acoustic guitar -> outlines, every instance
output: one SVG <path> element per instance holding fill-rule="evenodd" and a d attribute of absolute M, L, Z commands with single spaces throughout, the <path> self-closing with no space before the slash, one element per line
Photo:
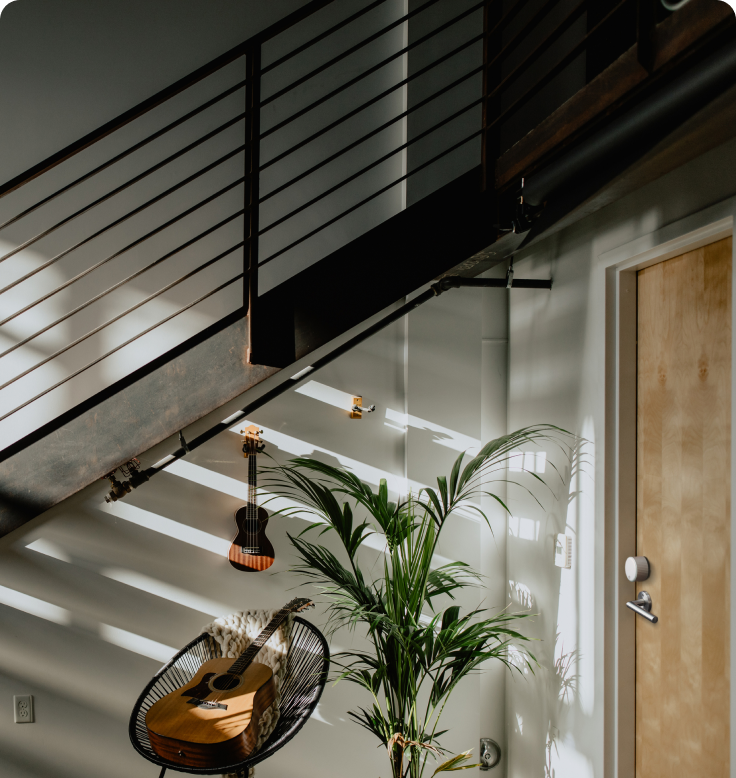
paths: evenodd
<path fill-rule="evenodd" d="M 235 511 L 235 519 L 238 530 L 229 550 L 228 557 L 231 565 L 238 570 L 246 572 L 260 572 L 270 567 L 274 563 L 275 554 L 272 544 L 266 536 L 265 531 L 268 520 L 268 515 L 265 509 L 257 505 L 257 454 L 261 453 L 266 446 L 259 439 L 260 431 L 254 424 L 244 430 L 243 452 L 248 461 L 248 503 Z"/>
<path fill-rule="evenodd" d="M 279 611 L 257 638 L 236 661 L 225 658 L 212 659 L 204 662 L 190 682 L 160 699 L 148 710 L 145 720 L 151 746 L 159 756 L 183 767 L 201 769 L 214 769 L 240 763 L 254 751 L 260 732 L 259 724 L 262 714 L 275 700 L 275 687 L 272 670 L 265 665 L 253 661 L 261 649 L 290 613 L 300 612 L 314 605 L 310 599 L 298 598 L 292 600 Z"/>

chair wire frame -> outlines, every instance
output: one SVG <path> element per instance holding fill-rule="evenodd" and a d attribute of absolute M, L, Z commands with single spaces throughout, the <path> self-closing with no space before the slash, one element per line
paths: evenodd
<path fill-rule="evenodd" d="M 266 759 L 285 745 L 297 734 L 317 706 L 327 679 L 330 657 L 327 641 L 318 629 L 300 617 L 294 617 L 292 637 L 281 687 L 280 714 L 276 727 L 261 748 L 239 763 L 208 769 L 185 767 L 157 755 L 151 747 L 145 722 L 146 713 L 155 702 L 189 682 L 204 662 L 222 656 L 221 648 L 210 634 L 202 633 L 180 651 L 152 678 L 139 697 L 132 711 L 129 726 L 129 734 L 133 747 L 147 760 L 162 767 L 161 778 L 169 767 L 175 771 L 205 775 L 227 773 L 237 773 L 247 777 L 249 768 Z"/>

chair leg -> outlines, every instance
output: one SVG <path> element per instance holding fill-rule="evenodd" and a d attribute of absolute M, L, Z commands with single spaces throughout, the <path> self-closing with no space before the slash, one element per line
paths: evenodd
<path fill-rule="evenodd" d="M 164 778 L 164 776 L 166 772 L 167 767 L 162 767 L 161 771 L 159 775 L 159 778 Z"/>

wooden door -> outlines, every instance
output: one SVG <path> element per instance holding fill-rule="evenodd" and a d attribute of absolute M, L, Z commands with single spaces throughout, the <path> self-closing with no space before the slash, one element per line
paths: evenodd
<path fill-rule="evenodd" d="M 724 778 L 729 775 L 729 650 L 731 350 L 731 241 L 730 237 L 638 272 L 637 501 L 637 554 L 649 558 L 652 576 L 636 587 L 652 595 L 652 613 L 660 617 L 657 625 L 631 613 L 636 620 L 636 778 L 675 778 L 697 776 Z"/>

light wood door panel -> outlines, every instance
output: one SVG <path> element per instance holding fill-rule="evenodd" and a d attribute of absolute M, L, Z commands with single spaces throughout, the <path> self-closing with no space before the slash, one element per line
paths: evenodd
<path fill-rule="evenodd" d="M 724 778 L 729 775 L 729 650 L 731 346 L 731 242 L 729 238 L 639 271 L 638 280 L 637 495 L 637 554 L 649 558 L 652 576 L 636 588 L 650 593 L 657 625 L 629 612 L 636 622 L 636 778 L 675 778 L 693 776 Z"/>

